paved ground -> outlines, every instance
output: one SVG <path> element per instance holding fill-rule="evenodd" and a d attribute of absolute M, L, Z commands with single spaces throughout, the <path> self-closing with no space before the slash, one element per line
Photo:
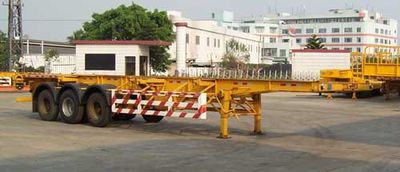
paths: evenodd
<path fill-rule="evenodd" d="M 248 132 L 252 129 L 252 119 L 231 120 L 231 133 L 233 138 L 228 140 L 215 139 L 218 133 L 218 116 L 212 113 L 206 121 L 168 119 L 159 124 L 145 124 L 140 117 L 128 122 L 113 123 L 110 127 L 101 129 L 83 125 L 70 125 L 59 122 L 46 122 L 39 120 L 38 116 L 30 112 L 30 103 L 14 103 L 14 99 L 22 94 L 0 94 L 0 171 L 206 171 L 305 171 L 309 172 L 332 171 L 379 171 L 400 171 L 400 98 L 394 97 L 389 101 L 384 101 L 384 97 L 367 98 L 356 101 L 341 97 L 329 101 L 313 94 L 274 93 L 263 96 L 263 109 L 264 113 L 263 128 L 266 134 L 262 136 L 249 136 Z"/>

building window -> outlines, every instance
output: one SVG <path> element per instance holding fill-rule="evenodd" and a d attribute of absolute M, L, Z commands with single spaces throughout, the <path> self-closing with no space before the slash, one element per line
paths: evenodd
<path fill-rule="evenodd" d="M 383 39 L 382 39 L 380 39 L 380 43 L 382 43 L 383 45 L 384 41 Z"/>
<path fill-rule="evenodd" d="M 295 33 L 297 34 L 301 34 L 302 33 L 302 29 L 296 29 Z"/>
<path fill-rule="evenodd" d="M 332 48 L 332 50 L 340 50 L 340 48 Z"/>
<path fill-rule="evenodd" d="M 358 34 L 359 33 L 362 31 L 361 27 L 358 27 L 357 30 Z"/>
<path fill-rule="evenodd" d="M 247 33 L 251 32 L 250 31 L 250 27 L 246 26 L 242 27 L 240 27 L 241 31 Z"/>
<path fill-rule="evenodd" d="M 379 43 L 379 39 L 377 38 L 375 38 L 375 43 Z"/>
<path fill-rule="evenodd" d="M 357 52 L 361 52 L 361 48 L 359 47 L 357 47 Z"/>
<path fill-rule="evenodd" d="M 385 30 L 385 35 L 388 35 L 388 30 Z"/>
<path fill-rule="evenodd" d="M 200 36 L 196 36 L 196 45 L 200 45 Z"/>
<path fill-rule="evenodd" d="M 186 34 L 186 43 L 189 44 L 189 34 Z"/>
<path fill-rule="evenodd" d="M 380 32 L 380 34 L 384 34 L 384 29 L 381 29 Z"/>
<path fill-rule="evenodd" d="M 320 38 L 320 42 L 322 43 L 326 43 L 326 38 Z"/>
<path fill-rule="evenodd" d="M 379 34 L 379 29 L 377 27 L 375 30 L 376 35 L 377 34 Z"/>
<path fill-rule="evenodd" d="M 296 41 L 297 44 L 301 44 L 302 43 L 302 39 L 301 38 L 297 38 Z"/>
<path fill-rule="evenodd" d="M 210 39 L 211 38 L 207 37 L 207 45 L 209 48 L 210 44 Z"/>
<path fill-rule="evenodd" d="M 214 39 L 214 47 L 218 46 L 217 45 L 217 42 L 215 38 Z"/>
<path fill-rule="evenodd" d="M 325 28 L 320 28 L 319 31 L 319 33 L 326 33 L 327 31 L 327 29 Z"/>
<path fill-rule="evenodd" d="M 289 34 L 288 29 L 282 29 L 282 34 L 288 34 L 288 32 Z"/>
<path fill-rule="evenodd" d="M 282 42 L 285 43 L 289 43 L 289 39 L 283 39 Z"/>
<path fill-rule="evenodd" d="M 339 33 L 340 32 L 340 28 L 332 28 L 332 33 Z"/>
<path fill-rule="evenodd" d="M 286 50 L 284 49 L 280 49 L 280 57 L 286 57 Z"/>
<path fill-rule="evenodd" d="M 263 26 L 256 26 L 255 29 L 257 33 L 264 33 L 265 31 L 265 27 Z"/>
<path fill-rule="evenodd" d="M 270 43 L 276 43 L 276 38 L 270 38 Z"/>
<path fill-rule="evenodd" d="M 335 43 L 339 43 L 340 42 L 340 38 L 332 38 L 332 42 Z"/>
<path fill-rule="evenodd" d="M 357 42 L 359 43 L 363 42 L 362 41 L 361 37 L 357 37 Z"/>
<path fill-rule="evenodd" d="M 275 57 L 277 56 L 277 49 L 275 48 L 262 48 L 262 50 L 261 54 L 264 58 L 266 56 L 269 57 L 267 56 L 272 57 L 270 56 Z"/>
<path fill-rule="evenodd" d="M 218 39 L 218 48 L 220 48 L 220 39 Z"/>
<path fill-rule="evenodd" d="M 352 28 L 346 28 L 345 27 L 344 32 L 348 33 L 352 32 Z"/>
<path fill-rule="evenodd" d="M 352 42 L 352 38 L 345 38 L 344 41 L 345 39 L 345 43 L 351 43 Z"/>
<path fill-rule="evenodd" d="M 345 50 L 352 52 L 353 49 L 351 48 L 345 48 Z"/>
<path fill-rule="evenodd" d="M 115 70 L 116 60 L 116 55 L 114 54 L 85 54 L 85 70 Z"/>
<path fill-rule="evenodd" d="M 314 29 L 310 28 L 308 28 L 307 30 L 306 28 L 306 33 L 309 34 L 314 33 Z"/>
<path fill-rule="evenodd" d="M 277 28 L 275 27 L 270 27 L 269 30 L 270 28 L 270 33 L 274 34 L 277 33 Z"/>

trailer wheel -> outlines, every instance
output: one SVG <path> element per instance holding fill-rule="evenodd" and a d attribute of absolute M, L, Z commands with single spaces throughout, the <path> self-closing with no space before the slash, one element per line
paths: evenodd
<path fill-rule="evenodd" d="M 38 101 L 37 108 L 38 106 L 38 112 L 41 119 L 45 121 L 53 121 L 57 120 L 59 112 L 58 108 L 56 104 L 53 96 L 49 90 L 44 90 L 39 93 L 37 101 Z"/>
<path fill-rule="evenodd" d="M 111 118 L 114 120 L 119 121 L 128 121 L 136 117 L 136 114 L 131 115 L 125 114 L 121 114 L 117 115 L 115 115 Z"/>
<path fill-rule="evenodd" d="M 86 107 L 87 115 L 88 120 L 91 125 L 97 127 L 105 127 L 111 120 L 111 109 L 109 105 L 107 103 L 105 96 L 100 93 L 94 93 L 89 96 Z"/>
<path fill-rule="evenodd" d="M 83 118 L 84 111 L 84 107 L 79 105 L 79 97 L 71 90 L 67 90 L 61 95 L 59 103 L 60 117 L 64 122 L 71 124 L 76 124 L 81 122 Z"/>
<path fill-rule="evenodd" d="M 165 117 L 163 116 L 156 116 L 148 115 L 144 115 L 142 116 L 144 120 L 148 123 L 158 123 Z"/>

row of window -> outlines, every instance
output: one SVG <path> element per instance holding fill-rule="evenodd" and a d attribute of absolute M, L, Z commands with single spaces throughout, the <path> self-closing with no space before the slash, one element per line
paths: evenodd
<path fill-rule="evenodd" d="M 360 37 L 355 38 L 355 40 L 354 41 L 352 37 L 346 37 L 345 39 L 344 37 L 344 42 L 347 43 L 351 43 L 355 42 L 360 43 L 362 42 L 362 38 Z M 331 42 L 334 43 L 340 43 L 341 41 L 341 39 L 339 38 L 331 38 Z M 303 39 L 301 38 L 297 38 L 296 41 L 297 44 L 299 44 L 303 43 Z M 270 38 L 270 43 L 275 43 L 277 42 L 277 38 Z M 320 38 L 320 40 L 322 43 L 326 43 L 327 42 L 327 38 Z M 288 43 L 291 41 L 288 39 L 282 39 L 282 43 Z M 310 38 L 306 38 L 308 39 L 305 39 L 304 43 L 307 43 Z"/>
<path fill-rule="evenodd" d="M 218 39 L 214 38 L 213 41 L 213 46 L 216 47 L 220 48 L 221 44 L 221 43 L 220 39 Z M 195 39 L 195 43 L 196 45 L 200 45 L 201 43 L 201 41 L 200 36 L 196 36 Z M 190 42 L 190 38 L 189 34 L 186 34 L 186 43 L 189 44 Z M 209 48 L 211 44 L 210 45 L 211 41 L 209 37 L 207 37 L 207 39 L 206 43 Z"/>
<path fill-rule="evenodd" d="M 345 37 L 343 41 L 345 43 L 354 43 L 352 42 L 358 43 L 362 43 L 362 38 L 360 37 L 352 38 L 354 37 Z M 380 39 L 376 38 L 375 41 L 375 43 L 388 44 L 392 44 L 392 41 L 387 39 Z M 307 43 L 310 38 L 305 39 L 305 40 L 301 38 L 296 38 L 296 43 L 298 44 Z M 341 38 L 330 38 L 330 41 L 333 43 L 339 43 L 341 42 Z M 270 38 L 270 43 L 275 43 L 277 42 L 277 38 Z M 320 38 L 320 40 L 322 43 L 326 43 L 327 42 L 327 38 Z M 282 43 L 288 43 L 291 41 L 288 39 L 282 39 Z M 393 43 L 397 43 L 397 39 L 396 41 L 395 39 Z"/>
<path fill-rule="evenodd" d="M 213 47 L 218 48 L 222 47 L 221 46 L 221 40 L 219 39 L 213 38 L 215 39 L 209 39 L 211 38 L 207 37 L 206 42 L 207 47 L 208 47 L 212 46 L 211 43 L 212 40 L 213 42 Z M 195 39 L 195 44 L 197 45 L 201 45 L 201 40 L 200 36 L 196 36 Z M 186 43 L 189 44 L 190 42 L 190 38 L 189 34 L 186 34 Z M 246 45 L 249 51 L 251 52 L 253 51 L 253 45 Z M 257 53 L 258 51 L 258 47 L 257 45 L 254 49 L 255 49 Z"/>
<path fill-rule="evenodd" d="M 323 33 L 327 33 L 327 29 L 325 28 L 313 29 L 315 28 L 309 28 L 305 29 L 305 31 L 306 34 Z M 347 33 L 352 33 L 353 31 L 353 28 L 351 27 L 346 27 L 345 29 L 344 27 L 344 32 Z M 332 28 L 331 31 L 331 33 L 340 33 L 340 28 Z M 295 34 L 302 34 L 303 32 L 303 30 L 299 28 L 294 30 Z M 289 29 L 282 29 L 282 34 L 289 34 Z M 354 30 L 358 33 L 362 32 L 362 28 L 360 27 L 358 27 L 355 29 Z"/>
<path fill-rule="evenodd" d="M 262 48 L 261 55 L 262 56 L 283 57 L 290 56 L 291 54 L 290 50 L 289 52 L 289 54 L 287 49 L 286 49 L 268 48 Z M 362 50 L 362 48 L 360 47 L 356 47 L 354 48 L 350 47 L 346 47 L 344 48 L 328 48 L 331 50 L 345 50 L 353 52 L 354 51 L 361 52 Z M 279 55 L 278 53 L 279 51 Z"/>
<path fill-rule="evenodd" d="M 381 39 L 375 38 L 375 43 L 386 44 L 390 44 L 388 45 L 392 44 L 392 41 L 387 39 Z M 395 39 L 393 43 L 397 43 L 397 39 L 396 41 Z"/>
<path fill-rule="evenodd" d="M 347 47 L 343 49 L 339 48 L 331 48 L 331 50 L 346 50 L 352 52 L 355 50 L 357 52 L 361 52 L 362 50 L 362 48 L 358 47 L 354 48 L 356 49 L 349 47 Z"/>
<path fill-rule="evenodd" d="M 375 28 L 375 33 L 377 34 L 392 35 L 392 31 L 387 29 L 383 29 Z M 396 32 L 398 31 L 394 30 L 393 33 L 396 34 L 398 34 Z"/>
<path fill-rule="evenodd" d="M 362 20 L 362 18 L 360 17 L 345 17 L 343 18 L 325 18 L 307 19 L 300 19 L 288 20 L 284 20 L 285 24 L 301 24 L 318 23 L 335 23 L 352 22 L 361 22 Z"/>

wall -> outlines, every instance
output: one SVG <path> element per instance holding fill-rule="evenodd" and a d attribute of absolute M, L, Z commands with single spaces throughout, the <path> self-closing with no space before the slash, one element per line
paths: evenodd
<path fill-rule="evenodd" d="M 320 70 L 327 69 L 350 69 L 350 52 L 346 51 L 320 50 L 312 51 L 314 50 L 293 50 L 293 55 L 291 59 L 292 69 L 292 76 L 294 79 L 298 78 L 311 77 L 319 79 L 320 74 Z"/>
<path fill-rule="evenodd" d="M 50 66 L 50 71 L 51 73 L 64 74 L 69 74 L 74 73 L 76 72 L 75 61 L 75 54 L 60 54 L 58 58 L 55 60 L 51 61 Z M 27 66 L 31 66 L 35 68 L 38 68 L 42 66 L 46 66 L 46 63 L 42 54 L 31 54 L 29 55 L 24 55 L 24 58 L 20 61 L 23 62 Z"/>
<path fill-rule="evenodd" d="M 149 57 L 149 51 L 147 46 L 131 45 L 76 45 L 76 69 L 78 74 L 83 74 L 118 75 L 125 75 L 125 56 L 136 56 L 136 74 L 139 74 L 139 56 L 145 56 Z M 109 71 L 95 70 L 85 71 L 85 54 L 116 54 L 116 62 L 115 71 Z"/>

